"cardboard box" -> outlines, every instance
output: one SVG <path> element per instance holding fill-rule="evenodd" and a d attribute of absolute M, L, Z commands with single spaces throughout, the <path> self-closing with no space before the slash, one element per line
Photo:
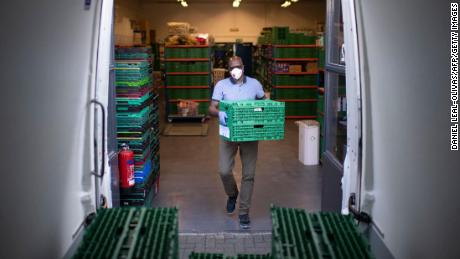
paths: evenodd
<path fill-rule="evenodd" d="M 318 66 L 317 62 L 308 62 L 306 68 L 307 72 L 317 73 L 318 71 Z"/>
<path fill-rule="evenodd" d="M 289 72 L 294 73 L 302 72 L 302 66 L 300 65 L 290 65 L 289 68 Z"/>

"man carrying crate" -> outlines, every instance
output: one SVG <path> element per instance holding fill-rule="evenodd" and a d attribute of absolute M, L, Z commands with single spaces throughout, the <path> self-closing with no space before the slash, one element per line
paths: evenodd
<path fill-rule="evenodd" d="M 239 215 L 240 227 L 247 230 L 250 226 L 249 211 L 253 189 L 258 149 L 258 141 L 238 142 L 229 142 L 221 138 L 219 150 L 219 171 L 225 191 L 228 197 L 226 208 L 228 215 L 234 212 L 238 194 L 240 194 Z M 243 63 L 240 57 L 235 56 L 229 59 L 229 69 L 231 77 L 219 81 L 214 88 L 211 104 L 209 108 L 209 113 L 219 118 L 220 124 L 225 126 L 227 122 L 227 114 L 223 111 L 219 111 L 219 102 L 224 100 L 235 101 L 264 99 L 265 95 L 262 86 L 258 80 L 248 77 L 243 74 L 244 68 Z M 241 189 L 239 193 L 233 174 L 234 160 L 239 148 L 242 165 L 242 174 Z"/>

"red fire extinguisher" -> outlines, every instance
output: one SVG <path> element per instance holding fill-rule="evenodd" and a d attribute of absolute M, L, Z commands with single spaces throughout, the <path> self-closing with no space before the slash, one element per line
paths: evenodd
<path fill-rule="evenodd" d="M 134 186 L 135 181 L 134 180 L 134 155 L 133 151 L 128 148 L 130 147 L 126 144 L 122 144 L 122 150 L 118 153 L 118 158 L 120 181 L 121 188 L 128 188 Z"/>

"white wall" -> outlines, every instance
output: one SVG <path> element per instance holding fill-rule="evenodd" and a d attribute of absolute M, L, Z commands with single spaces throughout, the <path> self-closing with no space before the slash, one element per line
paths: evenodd
<path fill-rule="evenodd" d="M 449 79 L 449 21 L 450 13 L 448 1 L 370 1 L 358 0 L 357 12 L 360 44 L 361 68 L 363 77 L 364 117 L 364 190 L 375 196 L 374 202 L 365 201 L 362 208 L 371 213 L 377 226 L 384 233 L 383 241 L 396 258 L 460 258 L 460 225 L 458 220 L 460 213 L 460 176 L 460 152 L 450 152 L 449 137 L 450 96 Z"/>
<path fill-rule="evenodd" d="M 70 1 L 49 0 L 45 1 L 9 1 L 2 4 L 0 19 L 2 40 L 0 42 L 0 77 L 2 82 L 0 107 L 2 146 L 0 169 L 2 177 L 0 216 L 1 241 L 0 258 L 61 258 L 72 243 L 72 236 L 84 218 L 94 207 L 93 203 L 92 178 L 90 174 L 92 167 L 92 156 L 93 110 L 88 101 L 94 96 L 94 61 L 96 56 L 92 49 L 97 39 L 97 23 L 95 18 L 99 12 L 95 8 L 101 1 L 92 1 L 91 10 L 84 10 L 84 1 Z M 88 204 L 84 205 L 84 199 L 88 199 Z"/>
<path fill-rule="evenodd" d="M 189 0 L 189 7 L 183 8 L 173 0 L 169 3 L 150 3 L 147 1 L 141 1 L 141 18 L 149 20 L 152 28 L 156 30 L 157 34 L 157 40 L 163 40 L 167 35 L 167 22 L 173 21 L 180 22 L 188 22 L 200 32 L 208 33 L 212 34 L 217 42 L 234 41 L 238 38 L 248 42 L 256 42 L 259 35 L 263 27 L 278 26 L 289 26 L 292 28 L 308 28 L 315 29 L 317 22 L 325 23 L 326 1 L 312 0 L 314 1 L 300 1 L 288 8 L 281 8 L 279 3 L 273 0 L 269 3 L 257 2 L 243 1 L 239 8 L 233 8 L 230 1 L 225 2 L 217 1 L 213 3 L 209 1 L 206 3 L 195 3 Z M 238 32 L 229 32 L 232 27 L 240 28 Z"/>

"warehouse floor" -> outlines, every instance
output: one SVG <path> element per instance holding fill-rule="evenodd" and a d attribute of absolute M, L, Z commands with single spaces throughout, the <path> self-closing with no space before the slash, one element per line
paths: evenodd
<path fill-rule="evenodd" d="M 179 229 L 181 233 L 210 233 L 237 232 L 241 231 L 238 222 L 237 212 L 230 216 L 225 213 L 226 196 L 218 172 L 218 122 L 213 118 L 209 123 L 209 133 L 206 137 L 174 136 L 161 136 L 161 170 L 160 189 L 158 194 L 153 201 L 153 207 L 175 206 L 179 207 Z M 321 198 L 321 166 L 304 166 L 298 160 L 298 129 L 293 120 L 287 120 L 286 124 L 285 139 L 281 141 L 264 141 L 259 143 L 259 153 L 252 204 L 250 214 L 252 223 L 250 233 L 271 232 L 271 222 L 269 210 L 272 203 L 280 206 L 304 208 L 314 212 L 320 210 Z M 241 164 L 238 158 L 234 171 L 238 184 L 241 178 Z"/>

